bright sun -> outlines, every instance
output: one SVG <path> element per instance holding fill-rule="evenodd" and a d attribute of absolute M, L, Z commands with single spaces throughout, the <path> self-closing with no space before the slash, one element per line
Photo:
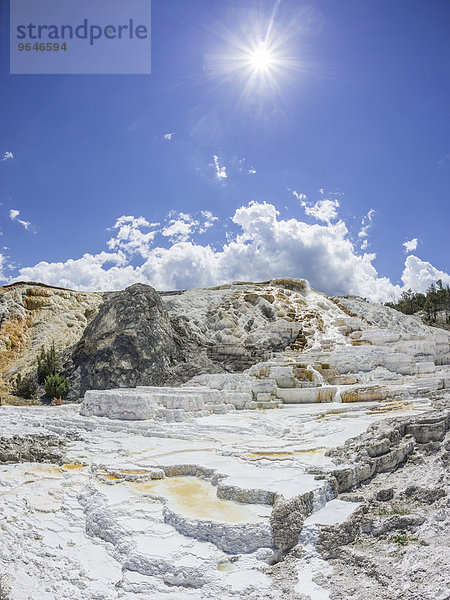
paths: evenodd
<path fill-rule="evenodd" d="M 298 38 L 296 29 L 284 28 L 280 34 L 275 25 L 275 17 L 281 0 L 273 0 L 275 4 L 268 23 L 256 21 L 246 26 L 246 20 L 239 29 L 240 35 L 235 34 L 228 30 L 220 31 L 219 35 L 223 41 L 217 51 L 205 54 L 204 70 L 209 71 L 212 77 L 222 79 L 223 83 L 229 85 L 232 80 L 240 86 L 240 101 L 246 97 L 254 100 L 256 96 L 261 97 L 265 95 L 279 95 L 283 93 L 282 84 L 288 82 L 292 77 L 292 71 L 299 71 L 299 60 L 292 52 L 294 47 L 293 40 Z"/>
<path fill-rule="evenodd" d="M 267 71 L 274 66 L 275 58 L 274 56 L 266 46 L 265 42 L 261 42 L 258 47 L 251 52 L 249 56 L 249 62 L 252 68 L 259 72 Z"/>

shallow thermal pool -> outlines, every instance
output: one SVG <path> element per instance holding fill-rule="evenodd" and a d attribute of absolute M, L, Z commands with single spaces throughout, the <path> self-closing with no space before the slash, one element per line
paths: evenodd
<path fill-rule="evenodd" d="M 146 493 L 164 497 L 167 501 L 168 507 L 175 512 L 196 519 L 208 519 L 230 523 L 251 522 L 257 522 L 270 515 L 271 507 L 257 504 L 244 504 L 229 500 L 217 498 L 217 488 L 209 482 L 194 476 L 175 476 L 162 479 L 128 484 L 133 490 L 140 493 Z"/>

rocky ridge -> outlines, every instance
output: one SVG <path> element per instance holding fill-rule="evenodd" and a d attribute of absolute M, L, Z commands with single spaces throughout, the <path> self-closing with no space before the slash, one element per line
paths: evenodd
<path fill-rule="evenodd" d="M 149 286 L 137 284 L 123 291 L 105 294 L 76 292 L 34 284 L 15 284 L 3 287 L 0 296 L 0 367 L 4 389 L 13 374 L 33 369 L 41 345 L 48 346 L 54 340 L 58 350 L 64 351 L 61 358 L 72 385 L 72 398 L 79 397 L 88 389 L 180 384 L 197 375 L 242 371 L 272 358 L 287 360 L 289 351 L 295 359 L 302 355 L 296 378 L 315 379 L 314 370 L 299 375 L 302 368 L 315 368 L 331 386 L 349 383 L 360 362 L 362 371 L 386 370 L 378 379 L 387 379 L 389 372 L 405 376 L 432 375 L 438 366 L 449 363 L 448 332 L 423 325 L 419 320 L 383 306 L 373 305 L 356 298 L 329 298 L 312 290 L 304 280 L 280 279 L 259 283 L 237 283 L 211 288 L 159 294 Z M 352 378 L 356 383 L 370 383 L 361 376 Z M 334 372 L 326 368 L 328 359 Z M 322 394 L 334 395 L 330 388 Z M 289 401 L 288 392 L 280 400 Z"/>

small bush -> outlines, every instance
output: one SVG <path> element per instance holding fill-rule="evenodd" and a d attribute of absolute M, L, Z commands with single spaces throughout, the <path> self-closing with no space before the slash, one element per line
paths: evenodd
<path fill-rule="evenodd" d="M 38 381 L 40 384 L 44 383 L 47 377 L 59 373 L 60 367 L 56 354 L 55 346 L 53 342 L 49 350 L 46 351 L 42 346 L 40 353 L 37 358 L 38 365 L 37 368 L 37 373 Z"/>
<path fill-rule="evenodd" d="M 60 399 L 66 396 L 69 390 L 70 386 L 69 382 L 66 377 L 57 373 L 49 375 L 45 378 L 44 386 L 45 392 L 48 397 L 52 399 Z"/>
<path fill-rule="evenodd" d="M 37 394 L 37 384 L 33 377 L 29 375 L 24 377 L 23 378 L 19 372 L 13 384 L 13 394 L 21 397 L 27 399 L 34 399 Z"/>
<path fill-rule="evenodd" d="M 391 538 L 393 542 L 401 546 L 406 546 L 409 542 L 414 541 L 418 541 L 417 537 L 408 536 L 406 532 L 405 531 L 401 531 L 398 535 L 394 536 Z"/>

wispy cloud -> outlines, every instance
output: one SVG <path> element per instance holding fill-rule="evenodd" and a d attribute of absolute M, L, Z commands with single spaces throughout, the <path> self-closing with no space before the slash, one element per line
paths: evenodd
<path fill-rule="evenodd" d="M 14 158 L 14 156 L 12 152 L 8 151 L 6 151 L 1 159 L 1 161 L 4 161 L 9 160 Z"/>
<path fill-rule="evenodd" d="M 227 179 L 227 175 L 226 168 L 223 164 L 222 167 L 219 162 L 219 158 L 217 155 L 213 155 L 214 166 L 215 168 L 216 174 L 216 178 L 220 180 Z"/>
<path fill-rule="evenodd" d="M 201 211 L 201 214 L 204 219 L 205 220 L 197 232 L 201 234 L 204 233 L 210 228 L 219 220 L 218 217 L 214 216 L 212 212 L 207 210 L 205 211 Z"/>
<path fill-rule="evenodd" d="M 237 170 L 241 173 L 249 174 L 252 175 L 252 174 L 256 174 L 256 170 L 254 169 L 252 165 L 249 164 L 246 158 L 240 158 L 237 162 Z"/>
<path fill-rule="evenodd" d="M 31 230 L 32 226 L 31 222 L 22 220 L 18 218 L 20 214 L 20 211 L 16 209 L 11 209 L 9 212 L 9 218 L 14 221 L 16 221 L 22 225 L 26 230 Z"/>
<path fill-rule="evenodd" d="M 361 241 L 361 249 L 367 249 L 369 244 L 367 238 L 369 234 L 369 230 L 372 225 L 372 221 L 375 215 L 375 209 L 370 209 L 367 214 L 362 218 L 361 223 L 361 228 L 358 233 L 358 237 Z"/>
<path fill-rule="evenodd" d="M 301 203 L 302 203 L 306 202 L 307 198 L 306 194 L 298 192 L 294 190 L 290 190 L 296 199 Z M 302 205 L 303 207 L 303 204 Z"/>
<path fill-rule="evenodd" d="M 406 253 L 409 253 L 414 251 L 417 249 L 419 241 L 418 238 L 413 238 L 413 239 L 405 241 L 403 244 Z"/>
<path fill-rule="evenodd" d="M 441 166 L 445 166 L 450 164 L 450 153 L 448 153 L 438 161 L 438 165 Z"/>

